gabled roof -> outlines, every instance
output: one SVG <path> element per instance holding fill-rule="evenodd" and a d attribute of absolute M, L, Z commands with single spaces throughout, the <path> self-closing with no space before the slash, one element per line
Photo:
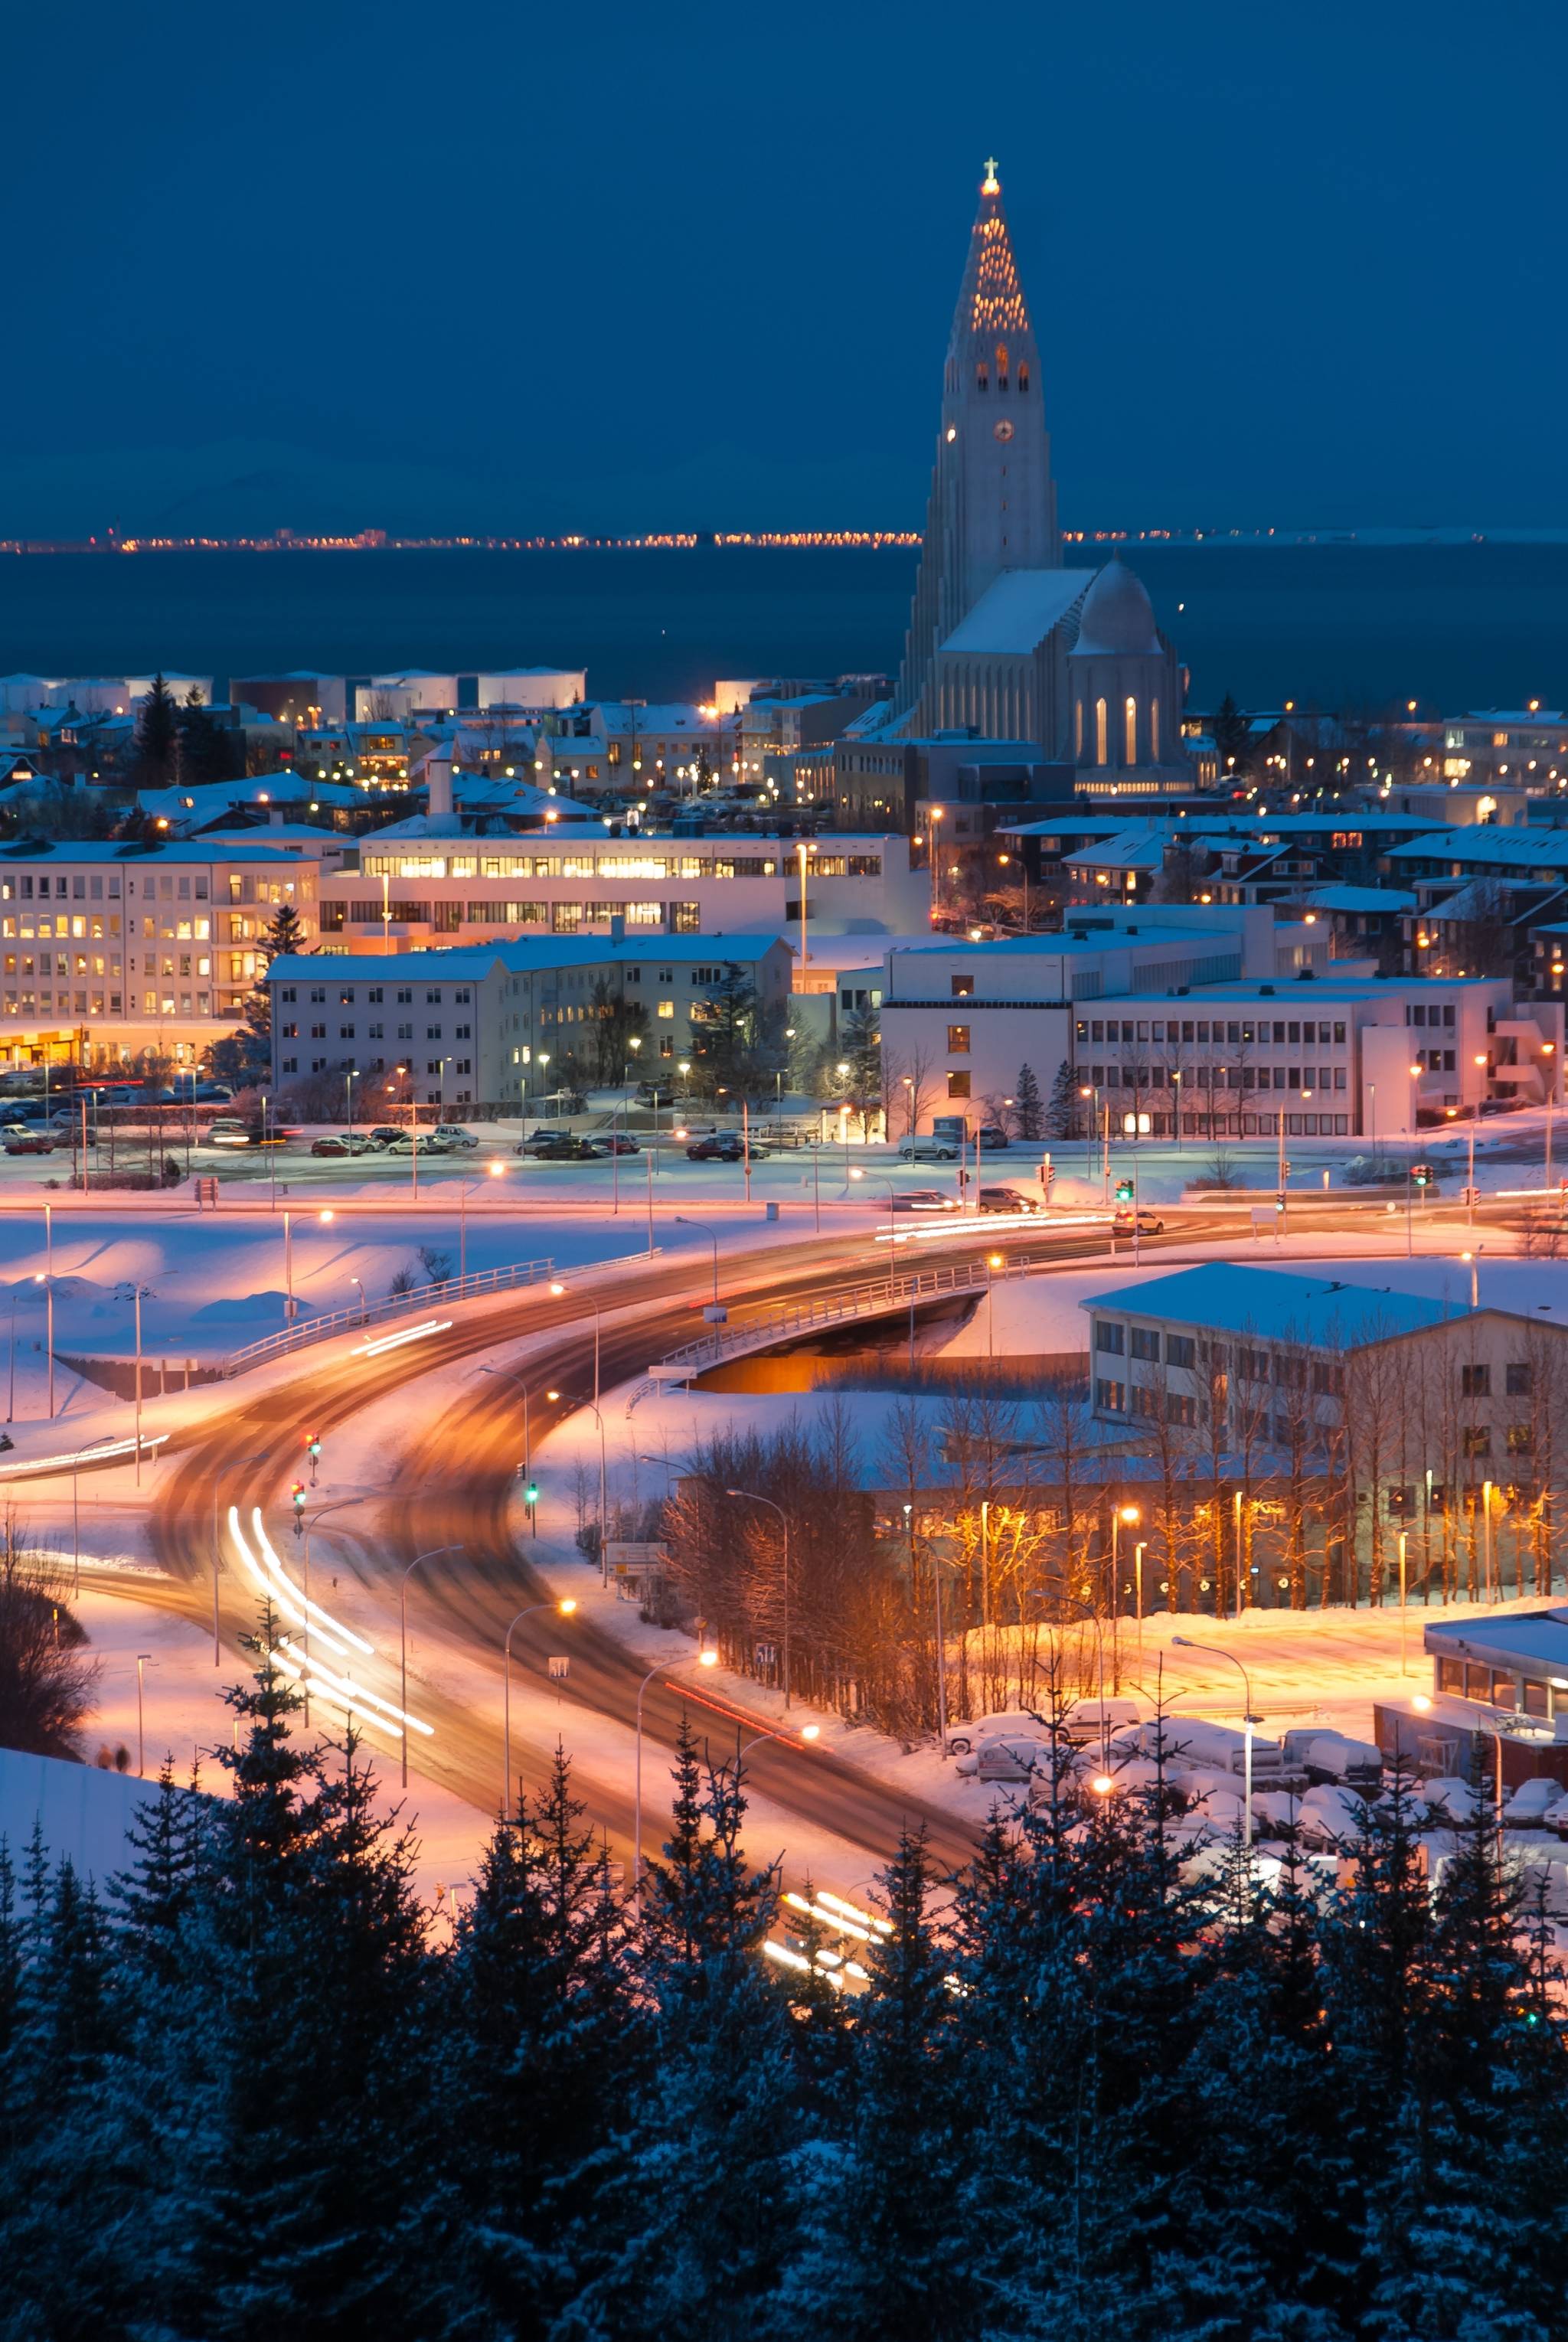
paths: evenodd
<path fill-rule="evenodd" d="M 1086 595 L 1094 573 L 1080 570 L 1017 569 L 1001 574 L 939 647 L 942 654 L 1022 655 L 1033 652 Z"/>

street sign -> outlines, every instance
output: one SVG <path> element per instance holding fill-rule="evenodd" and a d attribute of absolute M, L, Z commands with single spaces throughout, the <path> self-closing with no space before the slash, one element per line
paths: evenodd
<path fill-rule="evenodd" d="M 770 1669 L 777 1663 L 777 1647 L 770 1643 L 760 1642 L 754 1645 L 754 1662 L 760 1668 Z"/>
<path fill-rule="evenodd" d="M 569 1676 L 570 1666 L 570 1658 L 565 1656 L 550 1656 L 547 1661 L 548 1674 L 551 1680 L 564 1680 Z"/>

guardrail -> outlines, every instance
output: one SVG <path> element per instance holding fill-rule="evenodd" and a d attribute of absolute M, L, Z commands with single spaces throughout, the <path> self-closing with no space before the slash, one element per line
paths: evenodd
<path fill-rule="evenodd" d="M 226 1378 L 315 1342 L 345 1331 L 372 1326 L 431 1306 L 504 1291 L 544 1281 L 554 1271 L 552 1256 L 424 1285 L 410 1292 L 388 1296 L 385 1301 L 338 1310 L 295 1323 L 231 1353 L 221 1363 L 221 1373 Z"/>
<path fill-rule="evenodd" d="M 914 1272 L 864 1284 L 822 1300 L 779 1307 L 677 1350 L 654 1366 L 628 1396 L 628 1414 L 642 1397 L 664 1386 L 683 1382 L 726 1359 L 768 1347 L 794 1336 L 897 1310 L 916 1302 L 947 1294 L 982 1291 L 991 1283 L 1026 1275 L 1028 1264 L 1018 1260 L 992 1270 L 984 1261 Z"/>

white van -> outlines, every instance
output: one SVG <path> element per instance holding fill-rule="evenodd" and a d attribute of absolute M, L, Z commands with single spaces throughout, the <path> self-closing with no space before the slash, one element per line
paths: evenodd
<path fill-rule="evenodd" d="M 1071 1744 L 1080 1747 L 1134 1732 L 1141 1721 L 1137 1702 L 1124 1697 L 1107 1697 L 1104 1699 L 1081 1699 L 1072 1704 L 1064 1713 L 1063 1728 Z"/>
<path fill-rule="evenodd" d="M 1196 1718 L 1167 1716 L 1164 1721 L 1164 1754 L 1167 1764 L 1223 1773 L 1241 1780 L 1246 1773 L 1246 1735 L 1243 1729 Z M 1252 1776 L 1254 1786 L 1267 1787 L 1283 1780 L 1285 1767 L 1281 1743 L 1255 1733 L 1252 1744 Z M 1152 1753 L 1154 1726 L 1144 1726 L 1144 1753 Z"/>
<path fill-rule="evenodd" d="M 1374 1791 L 1382 1787 L 1383 1763 L 1382 1752 L 1374 1744 L 1363 1742 L 1330 1729 L 1295 1726 L 1283 1734 L 1281 1744 L 1285 1772 L 1295 1777 L 1304 1776 L 1309 1783 L 1341 1783 Z"/>

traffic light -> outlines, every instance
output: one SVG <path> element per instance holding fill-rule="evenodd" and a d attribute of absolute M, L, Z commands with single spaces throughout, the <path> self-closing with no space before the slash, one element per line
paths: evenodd
<path fill-rule="evenodd" d="M 305 1447 L 309 1464 L 312 1486 L 315 1486 L 318 1465 L 322 1451 L 322 1442 L 319 1435 L 310 1432 L 305 1436 Z"/>
<path fill-rule="evenodd" d="M 1413 1166 L 1411 1176 L 1414 1185 L 1423 1188 L 1429 1184 L 1433 1177 L 1432 1166 L 1424 1162 Z"/>
<path fill-rule="evenodd" d="M 524 1503 L 530 1509 L 538 1505 L 539 1490 L 536 1483 L 529 1482 L 524 1490 Z"/>
<path fill-rule="evenodd" d="M 1132 1204 L 1134 1195 L 1134 1187 L 1132 1180 L 1126 1179 L 1117 1182 L 1115 1189 L 1115 1201 L 1124 1204 Z"/>
<path fill-rule="evenodd" d="M 297 1481 L 293 1484 L 292 1497 L 294 1511 L 294 1528 L 296 1537 L 303 1534 L 304 1516 L 307 1492 L 304 1482 Z"/>

